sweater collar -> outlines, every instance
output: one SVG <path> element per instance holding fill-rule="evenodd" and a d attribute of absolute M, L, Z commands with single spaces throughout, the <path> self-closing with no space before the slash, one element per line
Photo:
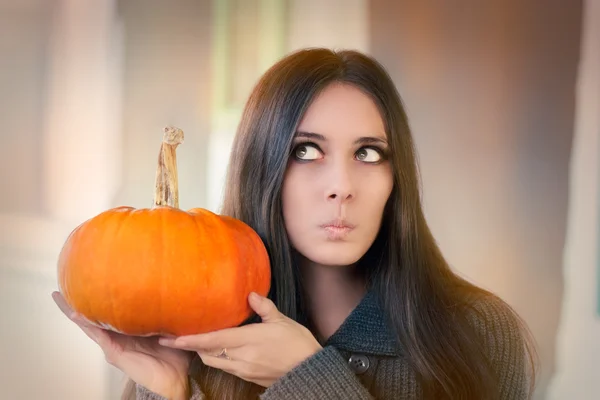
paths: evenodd
<path fill-rule="evenodd" d="M 325 345 L 331 345 L 341 350 L 345 350 L 351 352 L 363 353 L 376 355 L 399 356 L 400 352 L 393 330 L 389 327 L 382 307 L 376 294 L 370 290 L 333 335 L 326 341 Z"/>

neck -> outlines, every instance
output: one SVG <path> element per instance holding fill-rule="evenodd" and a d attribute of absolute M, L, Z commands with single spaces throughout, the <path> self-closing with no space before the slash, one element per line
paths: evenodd
<path fill-rule="evenodd" d="M 324 266 L 304 259 L 301 263 L 301 268 L 304 284 L 304 289 L 308 304 L 310 325 L 317 339 L 322 342 L 326 341 L 339 327 L 361 300 L 366 292 L 366 287 L 364 279 L 355 266 Z"/>

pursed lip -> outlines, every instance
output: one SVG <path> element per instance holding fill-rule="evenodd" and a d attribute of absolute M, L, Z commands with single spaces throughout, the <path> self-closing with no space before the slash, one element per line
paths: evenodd
<path fill-rule="evenodd" d="M 322 228 L 326 228 L 344 230 L 351 230 L 355 228 L 355 226 L 349 223 L 342 219 L 335 219 L 319 226 Z"/>
<path fill-rule="evenodd" d="M 336 219 L 321 225 L 321 227 L 327 235 L 328 239 L 334 241 L 342 241 L 354 230 L 355 226 L 345 221 L 340 219 Z"/>

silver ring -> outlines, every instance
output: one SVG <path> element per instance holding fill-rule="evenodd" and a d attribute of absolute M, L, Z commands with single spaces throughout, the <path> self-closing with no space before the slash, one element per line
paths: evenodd
<path fill-rule="evenodd" d="M 219 354 L 216 356 L 219 358 L 224 358 L 228 360 L 231 360 L 227 353 L 227 349 L 225 348 L 223 348 Z"/>

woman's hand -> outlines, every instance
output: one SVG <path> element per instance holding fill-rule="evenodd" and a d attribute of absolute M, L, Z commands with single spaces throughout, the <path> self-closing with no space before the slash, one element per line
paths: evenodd
<path fill-rule="evenodd" d="M 188 385 L 188 372 L 193 353 L 169 348 L 159 345 L 157 338 L 146 338 L 123 335 L 94 326 L 72 310 L 59 292 L 53 292 L 52 297 L 63 313 L 74 322 L 93 340 L 100 346 L 105 355 L 107 362 L 119 369 L 132 380 L 153 392 L 170 399 L 187 399 Z"/>
<path fill-rule="evenodd" d="M 192 335 L 175 338 L 160 338 L 159 343 L 170 348 L 183 349 L 197 352 L 206 365 L 217 368 L 246 380 L 262 386 L 268 387 L 303 361 L 317 352 L 322 348 L 318 342 L 308 329 L 280 313 L 272 301 L 254 293 L 249 296 L 249 302 L 252 308 L 262 318 L 262 323 L 253 324 L 196 335 Z"/>

